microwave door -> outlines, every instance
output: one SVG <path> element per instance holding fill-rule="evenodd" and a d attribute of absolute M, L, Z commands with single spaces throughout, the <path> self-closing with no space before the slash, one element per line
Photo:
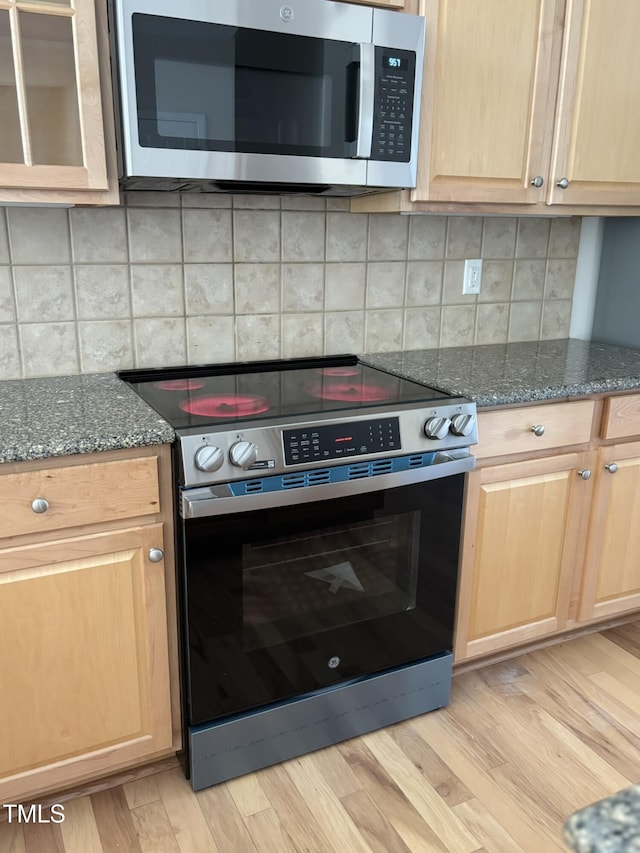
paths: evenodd
<path fill-rule="evenodd" d="M 367 160 L 371 157 L 374 120 L 375 92 L 375 45 L 368 43 L 361 43 L 359 47 L 359 73 L 357 123 L 357 132 L 354 157 Z"/>

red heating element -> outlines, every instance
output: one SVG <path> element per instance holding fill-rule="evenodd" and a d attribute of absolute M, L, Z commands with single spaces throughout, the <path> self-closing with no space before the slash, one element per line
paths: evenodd
<path fill-rule="evenodd" d="M 174 391 L 189 391 L 201 389 L 205 383 L 196 379 L 184 378 L 186 379 L 176 379 L 162 380 L 154 383 L 155 387 L 161 390 Z"/>
<path fill-rule="evenodd" d="M 221 395 L 204 396 L 186 400 L 180 403 L 180 408 L 188 414 L 218 418 L 230 418 L 250 416 L 266 412 L 271 408 L 269 400 L 263 397 L 255 395 Z"/>
<path fill-rule="evenodd" d="M 305 386 L 305 391 L 314 398 L 344 402 L 373 402 L 394 399 L 394 390 L 388 386 L 355 381 L 357 382 L 317 382 Z"/>

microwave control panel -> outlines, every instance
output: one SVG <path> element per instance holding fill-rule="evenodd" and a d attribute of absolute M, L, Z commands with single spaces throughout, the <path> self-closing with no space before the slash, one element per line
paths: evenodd
<path fill-rule="evenodd" d="M 409 162 L 411 154 L 411 143 L 416 56 L 413 51 L 376 47 L 375 53 L 376 71 L 374 119 L 371 159 L 384 161 Z"/>

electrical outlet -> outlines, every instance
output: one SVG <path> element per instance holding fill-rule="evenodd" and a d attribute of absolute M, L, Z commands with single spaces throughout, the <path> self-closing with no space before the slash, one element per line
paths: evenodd
<path fill-rule="evenodd" d="M 463 295 L 475 295 L 480 294 L 482 274 L 482 259 L 465 259 L 463 286 Z"/>

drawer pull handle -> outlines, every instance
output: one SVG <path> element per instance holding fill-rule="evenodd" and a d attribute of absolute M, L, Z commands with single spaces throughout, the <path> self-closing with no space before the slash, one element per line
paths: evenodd
<path fill-rule="evenodd" d="M 150 561 L 156 563 L 162 561 L 164 554 L 162 550 L 155 548 L 151 548 L 148 555 Z"/>
<path fill-rule="evenodd" d="M 47 500 L 42 498 L 37 498 L 32 502 L 31 507 L 34 512 L 40 514 L 45 513 L 49 508 L 49 504 Z"/>
<path fill-rule="evenodd" d="M 578 470 L 578 476 L 579 476 L 584 480 L 589 480 L 591 477 L 591 471 L 588 469 Z"/>
<path fill-rule="evenodd" d="M 540 424 L 536 424 L 531 427 L 531 431 L 538 437 L 540 437 L 545 434 L 545 429 L 544 425 Z"/>
<path fill-rule="evenodd" d="M 616 473 L 618 469 L 618 465 L 614 462 L 607 464 L 604 466 L 607 471 L 612 474 Z"/>

